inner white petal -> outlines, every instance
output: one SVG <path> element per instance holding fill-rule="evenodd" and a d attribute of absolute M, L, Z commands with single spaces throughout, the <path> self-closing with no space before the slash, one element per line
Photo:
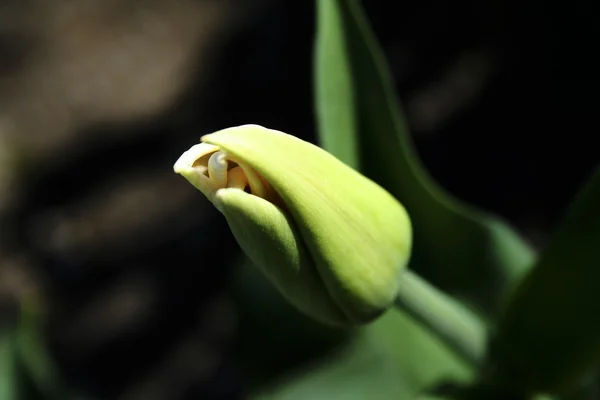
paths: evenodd
<path fill-rule="evenodd" d="M 222 151 L 217 151 L 211 155 L 208 161 L 208 171 L 209 177 L 213 182 L 217 188 L 223 188 L 227 186 L 228 163 L 225 155 Z"/>

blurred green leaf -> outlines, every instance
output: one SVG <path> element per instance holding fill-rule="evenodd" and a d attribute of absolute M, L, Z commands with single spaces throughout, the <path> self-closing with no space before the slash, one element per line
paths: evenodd
<path fill-rule="evenodd" d="M 17 391 L 16 387 L 17 383 L 16 378 L 16 360 L 14 338 L 9 330 L 0 328 L 0 399 L 13 400 L 17 398 Z"/>
<path fill-rule="evenodd" d="M 270 396 L 275 399 L 298 396 L 308 390 L 310 384 L 321 385 L 324 393 L 336 393 L 339 399 L 353 399 L 354 390 L 362 394 L 371 389 L 370 381 L 374 379 L 370 372 L 363 378 L 366 382 L 357 382 L 350 385 L 355 388 L 347 393 L 346 383 L 340 376 L 347 374 L 345 380 L 353 382 L 359 373 L 354 369 L 345 370 L 343 365 L 351 360 L 358 365 L 360 360 L 365 361 L 369 367 L 379 371 L 381 376 L 374 380 L 382 387 L 394 388 L 398 386 L 399 394 L 409 393 L 413 396 L 442 379 L 465 383 L 472 378 L 472 370 L 434 336 L 410 317 L 392 310 L 368 326 L 352 330 L 337 330 L 320 325 L 298 312 L 280 295 L 258 269 L 246 260 L 236 268 L 234 276 L 234 292 L 239 313 L 243 372 L 247 389 L 254 396 Z M 331 354 L 329 359 L 323 358 L 323 354 Z M 317 399 L 331 397 L 305 397 Z M 341 351 L 331 352 L 341 346 Z M 394 398 L 413 398 L 398 396 Z M 351 345 L 343 346 L 350 341 Z"/>
<path fill-rule="evenodd" d="M 61 400 L 66 398 L 60 387 L 60 378 L 53 364 L 48 356 L 39 331 L 39 317 L 34 299 L 29 297 L 21 299 L 21 307 L 17 323 L 10 327 L 0 331 L 0 399 L 14 400 L 21 399 L 32 400 L 36 399 L 45 400 Z"/>
<path fill-rule="evenodd" d="M 444 396 L 440 396 L 434 395 L 425 394 L 420 396 L 415 400 L 454 400 L 450 397 Z"/>
<path fill-rule="evenodd" d="M 413 397 L 402 378 L 401 372 L 387 354 L 385 347 L 378 343 L 377 339 L 365 331 L 357 336 L 349 343 L 331 353 L 326 355 L 318 362 L 306 365 L 267 390 L 250 398 L 258 400 L 292 400 L 317 399 L 348 400 L 379 399 L 408 399 Z"/>
<path fill-rule="evenodd" d="M 457 383 L 467 383 L 472 379 L 474 372 L 470 366 L 460 359 L 435 336 L 406 314 L 391 310 L 366 328 L 381 345 L 385 345 L 389 355 L 393 357 L 412 394 L 416 395 L 424 390 L 441 382 L 450 381 Z"/>
<path fill-rule="evenodd" d="M 22 299 L 21 306 L 20 320 L 17 331 L 16 344 L 18 355 L 25 373 L 29 377 L 41 399 L 52 400 L 64 399 L 65 395 L 62 387 L 61 378 L 55 366 L 47 352 L 44 341 L 40 333 L 40 322 L 41 317 L 36 299 L 32 297 Z"/>
<path fill-rule="evenodd" d="M 528 389 L 562 392 L 571 390 L 589 376 L 593 368 L 600 365 L 600 167 L 578 194 L 542 254 L 537 264 L 514 292 L 499 326 L 497 341 L 499 354 L 505 354 L 505 370 L 512 371 L 512 375 L 520 378 L 521 385 Z"/>
<path fill-rule="evenodd" d="M 437 286 L 467 301 L 488 315 L 496 313 L 505 294 L 534 261 L 534 253 L 511 228 L 499 219 L 468 207 L 450 196 L 436 184 L 424 169 L 413 148 L 406 123 L 382 52 L 357 0 L 319 0 L 317 4 L 317 35 L 315 61 L 316 109 L 321 145 L 327 150 L 380 184 L 402 201 L 412 218 L 414 231 L 414 246 L 411 267 Z"/>
<path fill-rule="evenodd" d="M 596 400 L 600 398 L 600 380 L 598 369 L 595 374 L 591 375 L 589 381 L 582 384 L 581 387 L 577 388 L 574 392 L 570 393 L 566 396 L 562 396 L 561 400 Z"/>
<path fill-rule="evenodd" d="M 47 353 L 44 343 L 40 333 L 38 308 L 33 297 L 28 297 L 21 300 L 21 307 L 17 323 L 4 328 L 0 328 L 0 400 L 15 400 L 20 399 L 29 400 L 62 400 L 67 398 L 65 388 L 55 366 Z"/>

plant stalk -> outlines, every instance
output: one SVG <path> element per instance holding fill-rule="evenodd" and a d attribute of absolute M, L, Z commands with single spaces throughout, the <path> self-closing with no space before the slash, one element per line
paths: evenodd
<path fill-rule="evenodd" d="M 401 281 L 399 294 L 394 303 L 397 309 L 406 313 L 430 330 L 463 359 L 473 366 L 479 366 L 483 361 L 485 355 L 486 339 L 486 329 L 482 320 L 466 307 L 451 297 L 435 287 L 410 270 L 406 270 Z"/>

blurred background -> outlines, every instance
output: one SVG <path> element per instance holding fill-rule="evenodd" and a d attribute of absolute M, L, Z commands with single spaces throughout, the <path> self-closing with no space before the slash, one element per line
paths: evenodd
<path fill-rule="evenodd" d="M 244 328 L 245 313 L 235 285 L 240 253 L 225 223 L 203 196 L 172 171 L 172 163 L 204 133 L 239 124 L 256 123 L 316 142 L 312 85 L 312 60 L 314 37 L 314 3 L 276 0 L 77 0 L 2 0 L 0 8 L 0 332 L 9 332 L 21 321 L 24 307 L 63 384 L 86 399 L 243 399 L 248 387 L 243 345 L 250 335 Z M 466 1 L 431 0 L 396 2 L 372 0 L 363 3 L 389 61 L 419 154 L 432 175 L 454 195 L 506 218 L 538 248 L 572 197 L 600 159 L 594 140 L 598 133 L 598 72 L 599 5 L 590 0 L 574 0 L 563 6 L 546 2 Z M 270 333 L 280 347 L 270 364 L 290 366 L 311 354 L 306 348 L 285 347 L 287 338 Z M 9 366 L 0 364 L 0 374 L 8 375 Z M 24 398 L 37 398 L 34 390 Z"/>

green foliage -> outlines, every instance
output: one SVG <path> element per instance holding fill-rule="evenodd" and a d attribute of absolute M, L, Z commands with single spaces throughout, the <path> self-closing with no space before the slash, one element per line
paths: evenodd
<path fill-rule="evenodd" d="M 38 307 L 33 298 L 25 298 L 22 303 L 18 323 L 14 326 L 0 331 L 0 400 L 61 400 L 66 398 L 61 379 L 51 359 L 47 353 L 41 336 L 39 323 L 41 318 L 38 312 Z"/>
<path fill-rule="evenodd" d="M 390 311 L 381 318 L 366 328 L 381 344 L 386 346 L 389 356 L 393 357 L 401 372 L 396 379 L 403 379 L 413 396 L 434 387 L 443 382 L 466 383 L 474 377 L 474 368 L 459 357 L 432 332 L 405 313 Z"/>
<path fill-rule="evenodd" d="M 497 339 L 502 356 L 525 389 L 564 392 L 570 391 L 585 377 L 595 370 L 600 360 L 600 170 L 599 168 L 576 197 L 534 268 L 519 285 L 512 297 L 500 325 Z"/>
<path fill-rule="evenodd" d="M 311 363 L 306 365 L 289 380 L 284 379 L 277 384 L 251 398 L 258 400 L 344 399 L 355 400 L 385 398 L 390 395 L 400 398 L 410 398 L 412 394 L 407 383 L 403 380 L 400 368 L 389 356 L 386 348 L 376 335 L 371 335 L 369 331 L 363 331 L 347 343 Z"/>
<path fill-rule="evenodd" d="M 30 380 L 30 384 L 39 392 L 39 398 L 47 400 L 56 400 L 63 399 L 65 395 L 62 387 L 61 378 L 58 373 L 54 364 L 46 351 L 41 333 L 39 307 L 34 298 L 24 298 L 21 308 L 20 321 L 16 335 L 16 344 L 20 361 L 23 367 L 24 372 Z"/>
<path fill-rule="evenodd" d="M 242 260 L 234 276 L 234 291 L 240 315 L 240 328 L 242 340 L 242 353 L 245 366 L 243 373 L 251 397 L 275 399 L 299 398 L 300 394 L 324 392 L 332 395 L 326 399 L 351 399 L 355 390 L 363 394 L 378 388 L 377 396 L 367 398 L 412 398 L 424 389 L 441 381 L 468 382 L 473 376 L 473 370 L 433 334 L 409 316 L 392 310 L 367 327 L 349 330 L 332 329 L 314 322 L 292 307 L 249 260 Z M 364 368 L 358 365 L 363 362 L 367 364 Z"/>
<path fill-rule="evenodd" d="M 0 333 L 0 398 L 9 400 L 16 399 L 17 394 L 16 387 L 16 370 L 15 339 L 15 335 L 7 329 L 3 329 Z"/>

